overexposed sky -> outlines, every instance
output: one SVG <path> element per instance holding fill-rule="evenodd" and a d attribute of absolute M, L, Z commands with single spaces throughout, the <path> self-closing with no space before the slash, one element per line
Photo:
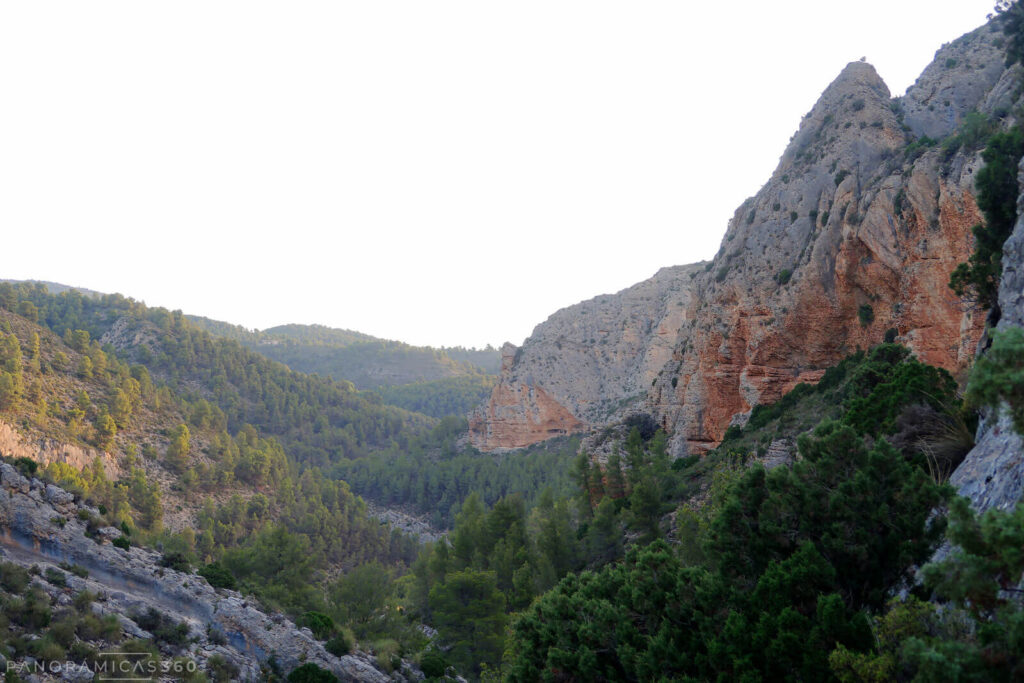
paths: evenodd
<path fill-rule="evenodd" d="M 660 268 L 712 257 L 735 208 L 767 180 L 801 118 L 847 62 L 866 56 L 897 95 L 905 91 L 941 45 L 985 22 L 994 0 L 861 0 L 857 2 L 515 1 L 203 2 L 32 2 L 0 3 L 0 278 L 43 279 L 131 296 L 149 303 L 257 328 L 292 322 L 326 324 L 417 344 L 478 346 L 522 341 L 534 326 L 561 307 L 639 282 Z"/>

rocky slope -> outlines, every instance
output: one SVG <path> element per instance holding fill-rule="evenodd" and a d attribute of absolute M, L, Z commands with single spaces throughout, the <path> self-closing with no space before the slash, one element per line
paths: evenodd
<path fill-rule="evenodd" d="M 485 450 L 520 447 L 563 431 L 581 431 L 608 424 L 633 408 L 651 413 L 672 436 L 673 453 L 700 452 L 715 445 L 733 420 L 740 420 L 756 403 L 773 401 L 799 382 L 817 381 L 824 369 L 852 350 L 879 342 L 889 328 L 923 360 L 961 374 L 970 363 L 984 324 L 983 313 L 967 310 L 946 286 L 951 270 L 971 252 L 970 227 L 981 220 L 974 198 L 974 175 L 980 166 L 980 131 L 1006 124 L 1017 99 L 1017 68 L 1005 69 L 1001 32 L 989 24 L 942 48 L 905 97 L 893 99 L 875 69 L 862 61 L 849 64 L 805 116 L 767 185 L 735 211 L 718 254 L 710 264 L 671 268 L 627 290 L 561 310 L 537 328 L 521 349 L 508 350 L 500 381 L 489 400 L 471 418 L 473 444 Z"/>
<path fill-rule="evenodd" d="M 136 624 L 132 615 L 142 614 L 152 608 L 178 622 L 186 622 L 192 640 L 179 655 L 185 655 L 205 669 L 208 660 L 218 654 L 239 669 L 239 680 L 262 681 L 261 667 L 273 655 L 285 673 L 305 662 L 314 663 L 348 681 L 386 681 L 422 678 L 418 672 L 406 666 L 403 671 L 387 674 L 378 669 L 369 655 L 359 652 L 337 658 L 326 651 L 307 629 L 300 629 L 283 616 L 264 612 L 252 600 L 232 591 L 212 588 L 201 576 L 159 566 L 160 554 L 136 547 L 121 550 L 110 543 L 122 533 L 114 527 L 99 529 L 94 539 L 86 534 L 88 518 L 97 518 L 100 512 L 75 501 L 75 497 L 57 486 L 26 478 L 8 463 L 0 463 L 0 559 L 27 567 L 35 564 L 45 575 L 47 568 L 56 571 L 60 564 L 77 566 L 88 571 L 88 576 L 66 575 L 67 589 L 39 583 L 50 592 L 56 605 L 71 601 L 69 596 L 87 590 L 100 596 L 92 609 L 99 614 L 116 614 L 127 637 L 147 639 L 153 638 Z M 81 679 L 91 680 L 91 673 Z"/>

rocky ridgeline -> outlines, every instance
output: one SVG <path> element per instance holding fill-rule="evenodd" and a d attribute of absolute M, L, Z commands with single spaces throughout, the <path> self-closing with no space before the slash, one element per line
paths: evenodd
<path fill-rule="evenodd" d="M 42 570 L 65 563 L 86 569 L 89 575 L 84 578 L 68 573 L 66 589 L 39 582 L 57 604 L 70 603 L 72 596 L 86 589 L 100 596 L 92 607 L 97 613 L 116 615 L 127 638 L 151 638 L 131 617 L 152 608 L 178 622 L 188 623 L 192 641 L 181 654 L 191 658 L 204 668 L 209 659 L 217 654 L 238 668 L 240 681 L 261 681 L 260 665 L 273 656 L 285 673 L 307 661 L 334 672 L 341 680 L 379 682 L 421 679 L 423 675 L 408 665 L 390 675 L 378 669 L 373 656 L 360 652 L 340 657 L 328 653 L 306 628 L 300 628 L 282 615 L 265 613 L 249 598 L 230 590 L 214 589 L 200 576 L 160 566 L 161 554 L 134 546 L 125 551 L 110 543 L 122 533 L 113 527 L 99 529 L 94 538 L 87 535 L 86 519 L 99 517 L 99 511 L 77 502 L 72 494 L 52 484 L 24 477 L 10 464 L 0 463 L 0 559 L 27 567 L 34 564 Z M 91 680 L 92 672 L 67 673 L 75 680 Z"/>
<path fill-rule="evenodd" d="M 637 409 L 650 414 L 671 434 L 673 454 L 701 452 L 716 445 L 731 422 L 744 420 L 753 405 L 773 401 L 800 382 L 816 382 L 827 368 L 852 351 L 879 343 L 890 329 L 924 361 L 962 375 L 971 362 L 984 325 L 983 315 L 966 309 L 946 285 L 952 269 L 969 255 L 972 245 L 971 227 L 982 219 L 974 198 L 974 175 L 981 166 L 980 150 L 963 131 L 985 120 L 1009 124 L 1018 99 L 1019 67 L 1006 68 L 1001 31 L 989 24 L 944 47 L 904 97 L 894 99 L 872 66 L 862 62 L 849 63 L 802 121 L 769 182 L 733 214 L 719 253 L 711 263 L 664 269 L 652 279 L 620 292 L 563 309 L 539 326 L 521 348 L 507 347 L 501 378 L 490 399 L 471 416 L 472 443 L 485 450 L 522 447 L 564 432 L 595 431 Z"/>

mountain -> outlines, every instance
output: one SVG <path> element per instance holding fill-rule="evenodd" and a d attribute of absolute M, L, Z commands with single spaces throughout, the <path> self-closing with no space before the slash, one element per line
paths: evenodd
<path fill-rule="evenodd" d="M 975 194 L 975 179 L 987 135 L 1009 126 L 1020 99 L 1018 67 L 1007 67 L 1005 37 L 992 23 L 944 46 L 905 96 L 893 98 L 873 67 L 860 61 L 848 65 L 804 117 L 768 183 L 734 212 L 717 256 L 709 263 L 666 269 L 632 288 L 560 310 L 537 327 L 520 349 L 505 347 L 501 377 L 490 398 L 471 415 L 471 441 L 484 451 L 517 448 L 563 433 L 593 432 L 634 412 L 647 413 L 670 434 L 673 454 L 700 453 L 717 445 L 732 422 L 742 423 L 753 406 L 773 402 L 800 382 L 813 382 L 847 353 L 876 344 L 886 336 L 906 344 L 924 361 L 964 376 L 984 327 L 984 311 L 966 307 L 948 288 L 950 273 L 972 252 L 971 226 L 982 221 Z"/>
<path fill-rule="evenodd" d="M 238 326 L 197 316 L 188 316 L 190 321 L 216 336 L 228 338 L 301 372 L 314 373 L 352 382 L 359 390 L 497 373 L 498 351 L 491 349 L 440 348 L 418 347 L 396 341 L 382 339 L 354 331 L 331 328 L 319 325 L 285 325 L 254 332 Z"/>

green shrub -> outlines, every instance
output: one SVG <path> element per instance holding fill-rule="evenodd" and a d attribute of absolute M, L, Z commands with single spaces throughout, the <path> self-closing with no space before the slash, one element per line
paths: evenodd
<path fill-rule="evenodd" d="M 38 629 L 46 626 L 50 623 L 52 615 L 48 596 L 37 588 L 33 588 L 20 600 L 13 600 L 7 606 L 4 613 L 13 621 L 29 629 Z"/>
<path fill-rule="evenodd" d="M 24 568 L 9 562 L 4 562 L 0 564 L 0 586 L 7 592 L 16 595 L 20 595 L 24 593 L 29 584 L 30 579 L 29 572 Z"/>
<path fill-rule="evenodd" d="M 51 624 L 48 633 L 51 637 L 64 647 L 68 647 L 74 642 L 77 629 L 78 620 L 73 613 L 66 613 Z"/>
<path fill-rule="evenodd" d="M 72 564 L 65 562 L 60 562 L 60 568 L 81 578 L 88 578 L 89 574 L 88 570 L 76 564 Z"/>
<path fill-rule="evenodd" d="M 787 284 L 790 280 L 793 272 L 789 269 L 783 269 L 777 273 L 775 278 L 779 285 L 783 285 Z"/>
<path fill-rule="evenodd" d="M 91 613 L 90 606 L 96 600 L 96 595 L 88 590 L 83 590 L 74 597 L 73 603 L 75 608 L 80 612 Z"/>
<path fill-rule="evenodd" d="M 330 636 L 335 628 L 333 620 L 328 616 L 320 612 L 312 611 L 308 611 L 301 615 L 297 621 L 299 626 L 306 627 L 310 629 L 316 638 L 320 640 L 324 640 Z"/>
<path fill-rule="evenodd" d="M 228 661 L 222 655 L 215 655 L 207 660 L 207 671 L 213 681 L 218 683 L 222 682 L 226 683 L 236 680 L 239 672 L 237 667 Z"/>
<path fill-rule="evenodd" d="M 67 579 L 65 574 L 59 570 L 53 567 L 47 567 L 44 574 L 44 578 L 53 585 L 64 589 L 67 585 Z"/>
<path fill-rule="evenodd" d="M 723 282 L 726 278 L 729 271 L 729 266 L 722 266 L 716 274 L 715 278 L 716 282 Z"/>
<path fill-rule="evenodd" d="M 866 327 L 873 323 L 875 317 L 873 309 L 870 304 L 861 304 L 858 309 L 858 318 L 862 327 Z"/>
<path fill-rule="evenodd" d="M 197 573 L 207 580 L 210 585 L 215 588 L 224 588 L 233 590 L 237 589 L 237 582 L 233 574 L 219 563 L 215 562 L 198 569 Z"/>
<path fill-rule="evenodd" d="M 375 642 L 373 648 L 376 653 L 376 659 L 379 666 L 386 672 L 391 672 L 401 667 L 401 659 L 400 655 L 401 649 L 399 643 L 393 639 L 386 639 Z"/>
<path fill-rule="evenodd" d="M 153 608 L 149 608 L 146 612 L 137 614 L 132 618 L 138 626 L 144 630 L 149 631 L 157 642 L 179 647 L 189 643 L 189 628 L 185 622 L 177 622 L 165 614 Z"/>
<path fill-rule="evenodd" d="M 183 553 L 177 552 L 170 552 L 163 554 L 159 562 L 160 566 L 173 569 L 180 572 L 187 573 L 191 573 L 191 565 L 188 559 Z"/>
<path fill-rule="evenodd" d="M 842 183 L 844 179 L 850 175 L 850 171 L 846 170 L 841 170 L 835 174 L 834 180 L 837 187 Z"/>
<path fill-rule="evenodd" d="M 435 649 L 431 649 L 424 652 L 420 658 L 420 667 L 422 671 L 427 678 L 440 678 L 446 675 L 449 664 L 443 653 Z"/>
<path fill-rule="evenodd" d="M 993 334 L 992 344 L 987 353 L 979 358 L 972 369 L 966 392 L 967 405 L 976 408 L 987 406 L 1000 412 L 1004 403 L 1008 407 L 1015 431 L 1024 435 L 1024 331 L 1019 327 L 1010 327 Z"/>
<path fill-rule="evenodd" d="M 355 638 L 351 630 L 347 628 L 342 628 L 329 640 L 325 643 L 325 649 L 332 654 L 339 657 L 351 653 L 355 646 Z"/>
<path fill-rule="evenodd" d="M 112 540 L 112 546 L 122 549 L 126 551 L 129 550 L 131 544 L 127 537 L 121 536 Z"/>
<path fill-rule="evenodd" d="M 292 671 L 287 678 L 288 683 L 338 683 L 339 679 L 332 673 L 323 669 L 312 663 L 306 663 Z"/>
<path fill-rule="evenodd" d="M 14 460 L 13 464 L 18 471 L 24 476 L 30 478 L 36 475 L 38 468 L 38 463 L 27 457 L 19 457 Z"/>
<path fill-rule="evenodd" d="M 78 622 L 76 631 L 79 638 L 86 640 L 93 640 L 102 639 L 113 642 L 119 641 L 121 634 L 121 624 L 115 615 L 106 615 L 99 617 L 90 612 L 82 614 Z"/>
<path fill-rule="evenodd" d="M 29 647 L 31 654 L 38 660 L 45 663 L 55 662 L 56 663 L 63 662 L 66 658 L 65 649 L 48 634 L 40 638 L 33 641 Z"/>

